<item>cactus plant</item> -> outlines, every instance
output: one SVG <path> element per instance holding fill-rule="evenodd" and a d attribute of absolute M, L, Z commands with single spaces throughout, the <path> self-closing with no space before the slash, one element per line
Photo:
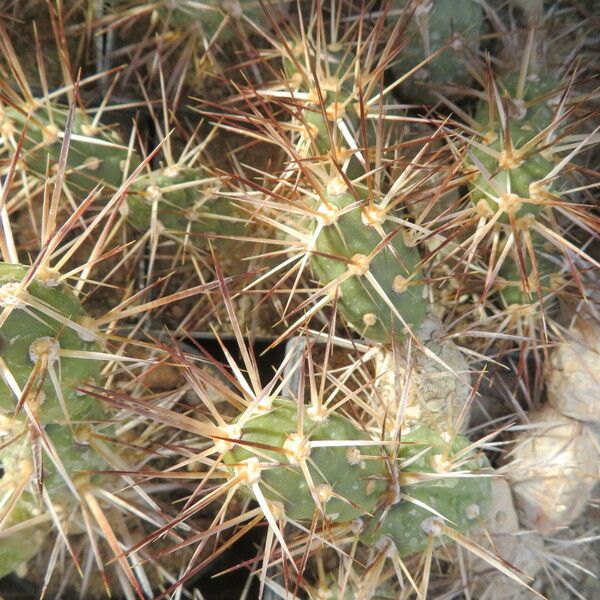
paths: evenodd
<path fill-rule="evenodd" d="M 448 522 L 453 529 L 463 532 L 479 524 L 478 518 L 486 514 L 491 497 L 490 484 L 485 471 L 489 464 L 484 456 L 478 456 L 469 449 L 469 441 L 459 436 L 452 440 L 445 439 L 425 427 L 420 427 L 401 437 L 403 445 L 399 449 L 400 468 L 399 483 L 404 499 L 388 509 L 381 510 L 371 521 L 364 538 L 367 543 L 372 543 L 381 538 L 389 537 L 393 542 L 396 552 L 402 557 L 421 552 L 431 543 L 434 547 L 447 541 L 440 523 Z M 465 479 L 458 475 L 453 476 L 453 471 L 467 472 Z M 429 482 L 427 473 L 432 475 Z"/>
<path fill-rule="evenodd" d="M 99 124 L 83 109 L 78 107 L 74 112 L 71 130 L 68 132 L 71 140 L 67 157 L 66 176 L 67 185 L 73 186 L 73 191 L 78 194 L 88 192 L 99 183 L 114 189 L 118 188 L 126 172 L 126 165 L 136 161 L 135 153 L 131 158 L 127 149 L 116 130 L 110 130 Z M 21 166 L 29 174 L 33 174 L 44 179 L 48 166 L 51 170 L 58 165 L 62 141 L 65 137 L 68 111 L 56 103 L 47 103 L 43 98 L 35 100 L 33 104 L 17 104 L 0 106 L 0 125 L 2 129 L 5 154 L 15 151 L 19 136 L 24 133 L 24 140 L 20 156 Z"/>
<path fill-rule="evenodd" d="M 389 343 L 394 337 L 403 338 L 407 331 L 415 329 L 422 323 L 427 306 L 423 299 L 423 287 L 418 269 L 419 255 L 417 249 L 406 244 L 398 227 L 386 221 L 386 211 L 380 209 L 377 202 L 359 201 L 348 191 L 337 194 L 327 193 L 323 198 L 314 225 L 315 249 L 311 257 L 311 267 L 330 295 L 337 298 L 338 309 L 350 326 L 366 338 Z"/>
<path fill-rule="evenodd" d="M 199 168 L 184 168 L 177 165 L 172 165 L 164 169 L 155 171 L 138 178 L 129 188 L 127 198 L 127 219 L 139 231 L 144 233 L 155 227 L 163 229 L 165 234 L 182 240 L 188 239 L 190 244 L 200 248 L 207 245 L 202 236 L 208 234 L 215 234 L 215 241 L 225 244 L 225 238 L 242 233 L 244 222 L 236 213 L 235 208 L 231 201 L 222 194 L 218 179 L 206 176 L 204 170 Z"/>
<path fill-rule="evenodd" d="M 401 86 L 401 93 L 411 101 L 420 103 L 437 101 L 436 92 L 446 96 L 460 96 L 463 88 L 469 85 L 472 79 L 468 65 L 476 54 L 483 28 L 484 14 L 481 5 L 475 0 L 395 0 L 389 4 L 388 22 L 408 21 L 402 32 L 402 39 L 408 40 L 393 64 L 393 70 L 397 77 L 401 78 L 414 69 L 419 67 L 411 81 Z"/>
<path fill-rule="evenodd" d="M 565 127 L 564 121 L 550 104 L 560 92 L 560 85 L 552 78 L 542 72 L 535 81 L 527 81 L 523 84 L 520 78 L 514 74 L 507 76 L 503 87 L 505 100 L 501 101 L 496 96 L 478 104 L 475 119 L 482 131 L 482 143 L 476 142 L 472 150 L 472 161 L 476 164 L 475 175 L 470 182 L 473 203 L 486 202 L 492 214 L 499 213 L 500 222 L 509 223 L 509 215 L 517 219 L 527 215 L 535 215 L 542 211 L 547 203 L 552 208 L 552 191 L 560 187 L 560 179 L 555 172 L 555 164 L 550 158 L 552 151 L 551 137 L 559 134 L 560 129 Z"/>
<path fill-rule="evenodd" d="M 391 536 L 400 557 L 421 551 L 427 546 L 429 537 L 428 525 L 431 519 L 445 519 L 462 532 L 477 523 L 476 517 L 485 512 L 489 497 L 489 483 L 483 475 L 485 460 L 463 452 L 468 445 L 466 440 L 458 438 L 450 444 L 426 428 L 420 428 L 404 436 L 398 456 L 400 463 L 400 484 L 405 498 L 390 508 L 382 497 L 386 489 L 387 466 L 377 446 L 364 445 L 369 438 L 359 431 L 344 416 L 332 415 L 320 422 L 311 420 L 307 413 L 302 419 L 306 434 L 297 431 L 298 408 L 294 402 L 277 400 L 271 410 L 245 420 L 239 427 L 241 446 L 234 446 L 223 458 L 243 482 L 265 488 L 265 496 L 272 501 L 281 502 L 286 516 L 294 520 L 311 520 L 318 506 L 323 505 L 323 513 L 333 521 L 348 521 L 361 517 L 368 523 L 363 537 L 366 543 L 372 543 L 380 537 Z M 453 460 L 460 461 L 460 470 L 482 474 L 464 480 L 450 475 L 455 468 Z M 433 474 L 431 481 L 419 481 L 420 476 L 427 479 L 427 473 Z M 443 537 L 437 536 L 435 544 L 442 543 Z"/>
<path fill-rule="evenodd" d="M 39 273 L 32 279 L 29 271 L 25 266 L 0 263 L 0 299 L 4 317 L 0 328 L 2 347 L 0 355 L 4 366 L 0 388 L 1 401 L 0 409 L 8 413 L 27 400 L 35 401 L 42 395 L 36 413 L 41 423 L 50 423 L 66 419 L 91 418 L 98 413 L 97 401 L 78 391 L 78 387 L 85 383 L 93 382 L 99 375 L 102 362 L 95 357 L 100 347 L 89 329 L 88 316 L 78 300 L 52 272 Z"/>
<path fill-rule="evenodd" d="M 520 597 L 527 580 L 512 565 L 536 577 L 535 589 L 553 596 L 586 594 L 572 579 L 595 568 L 566 554 L 593 538 L 584 524 L 576 544 L 575 514 L 585 518 L 599 470 L 594 379 L 597 307 L 589 265 L 597 266 L 595 75 L 593 27 L 581 3 L 497 3 L 474 0 L 332 2 L 140 0 L 46 4 L 50 20 L 35 19 L 35 49 L 18 40 L 23 15 L 37 15 L 43 0 L 27 0 L 7 8 L 8 26 L 0 26 L 0 254 L 0 576 L 12 571 L 39 586 L 46 597 L 212 597 L 215 567 L 248 597 L 256 579 L 259 596 L 343 598 Z M 137 111 L 127 146 L 104 117 L 121 107 Z M 285 341 L 283 362 L 252 350 Z M 43 44 L 55 39 L 59 60 L 45 55 Z M 237 591 L 223 578 L 218 585 L 232 599 Z M 97 73 L 89 70 L 93 38 Z M 40 83 L 27 81 L 36 65 Z"/>

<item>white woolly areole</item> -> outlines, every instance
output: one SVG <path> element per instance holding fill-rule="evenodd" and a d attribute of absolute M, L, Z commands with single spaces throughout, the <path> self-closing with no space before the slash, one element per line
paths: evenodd
<path fill-rule="evenodd" d="M 234 474 L 240 478 L 242 484 L 250 486 L 258 482 L 261 476 L 262 468 L 257 457 L 252 457 L 247 459 L 238 465 L 234 466 Z"/>
<path fill-rule="evenodd" d="M 214 438 L 214 444 L 215 448 L 218 452 L 222 453 L 226 452 L 232 448 L 235 444 L 230 439 L 238 440 L 241 436 L 241 427 L 237 424 L 230 424 L 219 427 L 219 430 L 225 439 Z"/>
<path fill-rule="evenodd" d="M 293 433 L 288 435 L 284 443 L 283 448 L 291 464 L 297 464 L 303 461 L 310 456 L 310 442 L 303 434 Z"/>
<path fill-rule="evenodd" d="M 29 355 L 32 362 L 36 362 L 45 357 L 50 365 L 59 359 L 59 355 L 60 346 L 57 340 L 48 336 L 47 336 L 36 339 L 29 347 Z"/>
<path fill-rule="evenodd" d="M 8 282 L 0 287 L 0 306 L 7 307 L 11 307 L 19 309 L 24 307 L 26 305 L 19 298 L 19 284 L 15 282 Z"/>
<path fill-rule="evenodd" d="M 434 517 L 428 517 L 421 522 L 421 528 L 427 535 L 431 534 L 436 537 L 441 536 L 443 531 L 441 526 L 442 524 L 438 518 Z"/>

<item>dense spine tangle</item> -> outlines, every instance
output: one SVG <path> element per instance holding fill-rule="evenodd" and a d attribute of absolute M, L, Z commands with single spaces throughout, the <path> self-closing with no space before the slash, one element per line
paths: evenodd
<path fill-rule="evenodd" d="M 0 327 L 0 357 L 3 366 L 0 384 L 0 409 L 10 415 L 23 401 L 30 403 L 41 423 L 50 423 L 67 419 L 90 418 L 96 413 L 98 405 L 96 400 L 78 392 L 77 387 L 96 380 L 100 373 L 101 361 L 92 355 L 101 348 L 89 328 L 88 316 L 79 301 L 54 272 L 40 273 L 30 280 L 25 266 L 0 263 L 0 305 L 4 319 Z"/>
<path fill-rule="evenodd" d="M 11 155 L 16 148 L 21 132 L 26 131 L 19 159 L 26 172 L 44 178 L 49 167 L 51 176 L 58 167 L 62 144 L 66 135 L 70 135 L 70 140 L 66 163 L 65 176 L 67 185 L 72 186 L 74 193 L 88 192 L 100 183 L 115 189 L 124 181 L 126 166 L 130 164 L 135 167 L 139 161 L 135 153 L 130 154 L 118 133 L 94 121 L 82 108 L 76 107 L 74 111 L 71 131 L 67 133 L 68 112 L 64 107 L 38 99 L 34 105 L 11 106 L 7 105 L 0 106 L 0 132 L 5 150 Z"/>

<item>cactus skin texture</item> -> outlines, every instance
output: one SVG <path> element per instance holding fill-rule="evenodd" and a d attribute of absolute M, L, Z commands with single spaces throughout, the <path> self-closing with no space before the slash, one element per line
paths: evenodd
<path fill-rule="evenodd" d="M 532 304 L 540 301 L 539 291 L 545 299 L 544 303 L 548 309 L 555 298 L 552 293 L 560 279 L 559 269 L 556 264 L 547 258 L 543 253 L 542 242 L 538 236 L 532 236 L 535 240 L 533 246 L 537 271 L 537 279 L 532 263 L 531 258 L 525 251 L 523 257 L 524 264 L 528 279 L 528 292 L 525 286 L 519 268 L 519 259 L 515 252 L 513 257 L 507 257 L 499 272 L 498 288 L 503 304 L 507 306 Z M 539 290 L 538 292 L 538 277 L 539 281 Z"/>
<path fill-rule="evenodd" d="M 399 459 L 407 461 L 430 447 L 420 458 L 401 469 L 400 476 L 401 492 L 435 510 L 448 520 L 448 525 L 459 532 L 463 532 L 478 524 L 478 516 L 485 514 L 491 499 L 491 482 L 489 477 L 477 475 L 490 465 L 485 457 L 462 457 L 454 469 L 449 461 L 470 444 L 461 436 L 456 437 L 451 447 L 442 437 L 428 429 L 422 427 L 402 436 Z M 425 550 L 429 542 L 428 523 L 442 520 L 429 510 L 407 500 L 401 500 L 383 515 L 377 514 L 372 518 L 363 537 L 364 542 L 371 544 L 386 536 L 394 542 L 398 554 L 402 557 Z M 440 474 L 439 478 L 411 483 L 411 476 L 414 472 L 416 478 L 425 473 Z M 460 477 L 448 477 L 447 473 L 453 470 L 460 470 L 474 476 Z M 433 547 L 444 543 L 444 535 L 433 535 Z"/>
<path fill-rule="evenodd" d="M 83 109 L 75 108 L 72 131 L 72 136 L 82 136 L 88 139 L 71 139 L 67 158 L 66 175 L 67 185 L 74 187 L 76 191 L 88 192 L 100 182 L 115 189 L 122 183 L 124 169 L 128 155 L 128 151 L 118 133 L 101 127 L 92 128 L 89 118 Z M 27 124 L 27 130 L 21 153 L 20 160 L 26 164 L 28 173 L 33 173 L 40 177 L 45 177 L 48 163 L 51 171 L 58 165 L 62 141 L 62 135 L 67 122 L 68 111 L 58 106 L 51 106 L 50 110 L 43 105 L 39 105 L 32 109 L 24 105 L 20 111 L 13 107 L 0 107 L 0 130 L 13 136 L 16 141 Z M 136 166 L 140 159 L 133 153 L 129 162 Z"/>
<path fill-rule="evenodd" d="M 23 524 L 23 530 L 12 535 L 0 536 L 0 577 L 8 574 L 36 555 L 41 548 L 52 526 L 51 518 L 36 524 L 28 525 L 27 521 L 43 513 L 43 506 L 37 496 L 26 488 L 19 498 L 4 529 Z M 102 474 L 89 475 L 85 472 L 104 469 L 109 467 L 92 448 L 84 443 L 86 426 L 76 428 L 74 440 L 71 428 L 63 425 L 46 425 L 44 431 L 66 471 L 76 487 L 88 485 L 92 482 L 100 483 L 109 476 Z M 4 483 L 20 482 L 28 473 L 32 476 L 33 470 L 32 448 L 25 435 L 21 438 L 0 447 L 0 465 L 4 474 L 3 479 Z M 44 489 L 51 499 L 55 507 L 71 512 L 78 501 L 67 485 L 51 460 L 44 456 Z M 23 535 L 27 535 L 28 543 L 23 543 Z M 26 429 L 28 425 L 24 424 L 22 429 Z"/>
<path fill-rule="evenodd" d="M 332 414 L 320 422 L 311 421 L 305 407 L 304 420 L 305 435 L 309 442 L 347 440 L 349 445 L 312 448 L 307 455 L 307 464 L 317 491 L 323 483 L 336 493 L 325 505 L 325 512 L 334 522 L 345 522 L 358 518 L 368 520 L 361 539 L 370 545 L 383 536 L 391 536 L 402 556 L 421 551 L 428 545 L 428 536 L 422 525 L 433 513 L 404 499 L 390 508 L 384 508 L 389 472 L 379 446 L 352 446 L 351 442 L 370 439 L 343 416 Z M 286 517 L 298 520 L 311 520 L 316 512 L 315 502 L 300 466 L 290 464 L 283 449 L 288 447 L 289 434 L 295 434 L 297 429 L 297 404 L 291 401 L 277 400 L 272 409 L 246 421 L 241 428 L 242 445 L 236 445 L 225 454 L 225 461 L 231 468 L 256 455 L 264 466 L 260 474 L 261 490 L 268 499 L 282 502 Z M 484 512 L 489 502 L 491 485 L 487 477 L 447 477 L 445 473 L 438 478 L 418 482 L 402 488 L 403 492 L 429 506 L 449 519 L 452 527 L 463 531 L 476 524 L 478 514 Z M 399 458 L 408 461 L 428 447 L 428 451 L 400 472 L 400 481 L 412 479 L 412 474 L 441 472 L 452 469 L 451 460 L 470 443 L 465 438 L 457 437 L 448 453 L 448 443 L 427 428 L 420 428 L 403 437 Z M 480 471 L 488 464 L 485 458 L 467 457 L 458 461 L 457 469 L 464 471 Z M 273 459 L 273 466 L 268 466 L 267 457 Z M 257 452 L 252 452 L 252 443 L 256 444 Z M 443 540 L 435 538 L 434 545 Z"/>
<path fill-rule="evenodd" d="M 77 387 L 99 377 L 101 361 L 94 359 L 56 356 L 56 351 L 61 349 L 86 352 L 99 351 L 97 342 L 83 340 L 78 332 L 66 322 L 85 322 L 87 315 L 80 302 L 64 284 L 53 285 L 50 279 L 46 284 L 38 279 L 32 280 L 26 288 L 15 297 L 16 289 L 29 271 L 25 266 L 0 263 L 0 306 L 14 305 L 12 311 L 0 328 L 2 346 L 0 356 L 22 391 L 32 373 L 37 348 L 38 361 L 47 359 L 57 378 L 70 418 L 93 418 L 98 408 L 97 401 L 76 391 Z M 64 421 L 65 417 L 51 377 L 47 370 L 42 369 L 38 380 L 43 382 L 41 404 L 38 414 L 41 424 Z M 5 379 L 0 379 L 0 411 L 13 412 L 19 400 Z M 44 358 L 44 347 L 50 350 Z M 65 320 L 60 322 L 51 315 Z"/>
<path fill-rule="evenodd" d="M 262 491 L 269 500 L 282 502 L 287 517 L 299 520 L 312 520 L 316 510 L 315 501 L 300 467 L 291 463 L 283 449 L 290 434 L 294 435 L 297 430 L 298 409 L 295 402 L 278 399 L 272 409 L 249 419 L 243 426 L 241 439 L 245 442 L 270 446 L 273 450 L 259 446 L 255 455 L 251 445 L 236 445 L 225 456 L 224 461 L 231 466 L 255 456 L 268 465 L 266 457 L 273 459 L 273 466 L 266 466 L 261 473 Z M 335 494 L 325 505 L 325 513 L 336 522 L 344 522 L 374 511 L 379 504 L 386 489 L 387 468 L 379 445 L 353 447 L 350 443 L 346 446 L 310 448 L 310 460 L 307 464 L 315 486 L 330 485 Z M 304 420 L 304 432 L 310 442 L 339 440 L 362 441 L 371 439 L 343 416 L 332 414 L 320 422 L 311 420 L 305 407 Z M 368 460 L 361 459 L 359 455 L 368 456 Z"/>
<path fill-rule="evenodd" d="M 76 487 L 84 482 L 100 482 L 109 476 L 102 474 L 90 474 L 86 472 L 107 469 L 107 464 L 100 456 L 86 441 L 86 437 L 91 429 L 86 425 L 76 426 L 73 431 L 68 426 L 48 424 L 44 428 L 44 432 L 60 459 L 62 465 Z M 10 443 L 0 449 L 0 462 L 4 471 L 9 477 L 14 474 L 16 478 L 22 477 L 24 469 L 24 461 L 32 466 L 33 462 L 31 445 L 24 435 L 20 441 Z M 44 471 L 43 485 L 45 490 L 53 500 L 63 504 L 73 504 L 77 501 L 73 493 L 67 486 L 62 476 L 57 470 L 53 462 L 44 455 L 43 461 Z M 19 501 L 24 502 L 29 499 L 33 500 L 33 496 L 27 491 Z M 23 429 L 27 429 L 27 423 L 22 423 Z"/>
<path fill-rule="evenodd" d="M 8 575 L 37 554 L 41 548 L 45 537 L 50 529 L 50 523 L 43 523 L 32 529 L 28 528 L 0 537 L 0 578 Z M 27 502 L 20 500 L 13 511 L 9 520 L 4 529 L 9 529 L 27 521 L 34 516 L 32 509 L 36 510 L 34 506 L 29 506 Z"/>
<path fill-rule="evenodd" d="M 477 170 L 469 184 L 472 199 L 475 205 L 485 200 L 492 214 L 501 208 L 512 211 L 516 218 L 539 214 L 544 208 L 543 200 L 550 191 L 558 187 L 561 178 L 544 181 L 555 166 L 544 151 L 546 143 L 545 138 L 532 142 L 537 135 L 552 124 L 553 112 L 546 100 L 556 86 L 556 82 L 552 79 L 536 82 L 526 82 L 523 99 L 515 99 L 516 79 L 514 75 L 506 78 L 505 93 L 509 94 L 507 119 L 510 143 L 505 138 L 497 107 L 484 100 L 478 103 L 475 119 L 481 126 L 484 138 L 476 141 L 485 147 L 474 146 L 470 151 L 487 172 L 487 176 Z M 509 217 L 506 211 L 500 218 L 501 223 L 509 223 Z M 532 198 L 535 202 L 526 202 Z"/>
<path fill-rule="evenodd" d="M 349 192 L 336 195 L 328 194 L 326 199 L 337 216 L 328 224 L 324 224 L 316 240 L 315 251 L 311 256 L 311 265 L 314 273 L 322 284 L 327 284 L 339 278 L 346 279 L 339 285 L 338 309 L 350 326 L 366 338 L 387 344 L 395 336 L 402 339 L 406 332 L 404 324 L 393 314 L 389 305 L 367 277 L 366 267 L 391 304 L 411 328 L 417 328 L 425 318 L 426 304 L 423 298 L 423 286 L 420 282 L 420 271 L 416 270 L 420 259 L 417 249 L 405 245 L 401 230 L 385 243 L 370 260 L 366 260 L 382 242 L 382 236 L 377 230 L 380 226 L 386 236 L 395 231 L 396 227 L 388 222 L 370 224 L 363 219 L 365 211 L 360 205 L 347 209 L 357 201 Z"/>
<path fill-rule="evenodd" d="M 230 21 L 228 25 L 222 26 L 225 18 L 239 22 L 243 15 L 264 28 L 269 24 L 258 0 L 205 0 L 200 3 L 195 0 L 180 0 L 175 3 L 170 1 L 166 2 L 164 7 L 160 7 L 159 13 L 172 30 L 188 30 L 193 23 L 197 22 L 201 24 L 204 35 L 210 39 L 218 32 L 218 41 L 223 44 L 236 38 L 236 30 Z M 121 4 L 130 4 L 129 0 L 124 0 Z M 268 1 L 264 4 L 269 5 Z"/>
<path fill-rule="evenodd" d="M 242 219 L 236 217 L 234 206 L 227 198 L 213 195 L 213 190 L 218 190 L 215 180 L 207 177 L 202 168 L 182 168 L 172 166 L 140 177 L 131 185 L 127 199 L 127 217 L 132 226 L 139 231 L 145 232 L 151 229 L 153 221 L 153 210 L 156 210 L 156 218 L 169 234 L 179 237 L 189 234 L 191 243 L 201 247 L 204 238 L 196 234 L 208 234 L 213 233 L 221 236 L 240 235 L 243 231 Z"/>
<path fill-rule="evenodd" d="M 437 97 L 429 92 L 424 86 L 414 84 L 419 81 L 439 88 L 440 93 L 447 95 L 457 95 L 458 90 L 453 87 L 468 86 L 472 79 L 461 57 L 465 44 L 472 51 L 477 51 L 484 18 L 483 11 L 479 3 L 474 0 L 418 0 L 413 14 L 403 39 L 411 38 L 402 50 L 393 66 L 394 74 L 401 77 L 450 41 L 455 36 L 460 36 L 443 51 L 428 62 L 406 83 L 401 86 L 401 92 L 407 98 L 414 102 L 437 101 Z M 407 0 L 396 0 L 391 8 L 411 10 L 414 5 Z M 395 24 L 401 16 L 393 15 L 388 19 Z M 451 83 L 453 88 L 445 87 Z"/>

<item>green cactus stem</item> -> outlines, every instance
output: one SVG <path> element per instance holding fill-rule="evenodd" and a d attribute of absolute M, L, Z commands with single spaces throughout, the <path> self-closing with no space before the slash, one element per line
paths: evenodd
<path fill-rule="evenodd" d="M 265 497 L 272 501 L 282 502 L 285 513 L 289 518 L 299 520 L 311 520 L 317 510 L 315 503 L 315 494 L 323 502 L 325 514 L 337 522 L 344 522 L 374 512 L 380 503 L 387 486 L 387 468 L 380 445 L 356 445 L 371 439 L 345 417 L 332 413 L 323 420 L 310 419 L 310 408 L 304 408 L 304 436 L 297 435 L 298 409 L 296 402 L 277 399 L 270 410 L 253 416 L 241 426 L 240 437 L 244 444 L 235 446 L 226 453 L 224 460 L 232 469 L 257 456 L 261 464 L 260 485 Z M 313 493 L 299 463 L 304 459 L 314 487 Z M 330 446 L 326 444 L 311 448 L 311 443 L 332 442 Z M 338 442 L 349 442 L 345 445 L 332 445 Z"/>
<path fill-rule="evenodd" d="M 554 112 L 549 104 L 557 82 L 552 78 L 544 78 L 543 73 L 539 80 L 526 82 L 521 98 L 516 97 L 517 75 L 508 76 L 503 91 L 506 110 L 506 128 L 502 125 L 495 99 L 478 103 L 475 119 L 480 125 L 481 136 L 470 150 L 474 159 L 467 161 L 467 168 L 474 170 L 469 185 L 474 204 L 487 203 L 490 214 L 503 210 L 499 221 L 509 223 L 509 212 L 513 213 L 515 218 L 539 214 L 545 207 L 544 201 L 552 198 L 562 181 L 561 177 L 549 177 L 555 166 L 547 142 L 548 133 L 553 127 Z"/>
<path fill-rule="evenodd" d="M 484 456 L 477 456 L 471 451 L 463 452 L 470 442 L 458 435 L 451 445 L 439 435 L 422 427 L 403 436 L 399 452 L 401 492 L 414 501 L 403 499 L 388 510 L 381 510 L 368 524 L 362 540 L 371 545 L 382 538 L 389 537 L 393 542 L 398 553 L 402 557 L 421 552 L 427 548 L 430 534 L 433 535 L 433 547 L 438 546 L 449 539 L 440 533 L 437 523 L 445 520 L 446 524 L 457 531 L 464 532 L 478 524 L 478 517 L 485 514 L 491 498 L 491 480 L 485 473 L 490 464 Z M 451 474 L 460 470 L 465 476 Z"/>
<path fill-rule="evenodd" d="M 460 88 L 468 86 L 472 79 L 467 67 L 466 58 L 467 54 L 477 52 L 484 19 L 482 7 L 476 0 L 418 0 L 414 2 L 407 0 L 395 0 L 389 21 L 395 23 L 400 17 L 393 9 L 414 10 L 403 39 L 409 39 L 393 66 L 394 73 L 400 78 L 448 43 L 448 47 L 432 58 L 405 83 L 400 88 L 402 94 L 408 99 L 414 102 L 430 102 L 437 101 L 437 97 L 429 91 L 427 86 L 431 86 L 442 94 L 455 97 L 460 95 Z"/>
<path fill-rule="evenodd" d="M 527 276 L 527 288 L 519 269 L 518 258 L 507 259 L 499 271 L 499 277 L 496 283 L 503 302 L 506 306 L 531 304 L 540 300 L 539 292 L 540 290 L 543 297 L 554 292 L 561 279 L 560 273 L 556 264 L 544 256 L 535 246 L 536 256 L 537 276 L 539 280 L 539 291 L 537 281 L 530 257 L 525 254 L 524 259 Z M 547 303 L 551 303 L 550 297 Z"/>
<path fill-rule="evenodd" d="M 4 309 L 12 307 L 11 311 L 0 327 L 0 357 L 5 367 L 0 383 L 0 410 L 12 415 L 20 399 L 18 393 L 26 388 L 36 364 L 40 366 L 35 384 L 31 389 L 31 400 L 37 404 L 36 409 L 41 423 L 64 421 L 65 415 L 61 406 L 60 394 L 71 419 L 93 418 L 98 409 L 97 401 L 76 391 L 81 384 L 96 380 L 100 372 L 101 360 L 83 355 L 100 350 L 89 329 L 88 318 L 82 305 L 65 284 L 57 282 L 55 273 L 40 274 L 23 289 L 22 283 L 29 270 L 24 266 L 0 263 L 0 306 Z M 74 355 L 80 351 L 82 357 Z"/>
<path fill-rule="evenodd" d="M 225 237 L 243 234 L 245 220 L 236 214 L 236 209 L 232 202 L 226 197 L 218 195 L 220 188 L 215 178 L 208 177 L 203 169 L 170 166 L 164 169 L 157 170 L 138 178 L 131 186 L 127 198 L 127 218 L 134 228 L 141 232 L 145 232 L 151 229 L 154 223 L 170 235 L 180 239 L 188 236 L 191 243 L 197 247 L 206 246 L 206 233 Z M 217 238 L 222 245 L 226 240 Z"/>
<path fill-rule="evenodd" d="M 406 244 L 402 232 L 392 223 L 386 220 L 386 211 L 365 201 L 358 201 L 347 191 L 338 194 L 326 193 L 320 212 L 325 216 L 314 224 L 320 229 L 310 261 L 313 272 L 323 285 L 338 281 L 337 302 L 339 311 L 351 327 L 365 338 L 389 344 L 393 337 L 402 338 L 406 336 L 406 327 L 416 328 L 423 322 L 427 305 L 423 298 L 424 288 L 418 266 L 420 258 L 417 249 Z"/>
<path fill-rule="evenodd" d="M 67 185 L 72 186 L 76 192 L 90 192 L 99 182 L 115 190 L 124 180 L 124 172 L 128 157 L 128 150 L 117 132 L 99 125 L 93 125 L 91 118 L 82 108 L 75 108 L 65 174 Z M 23 129 L 27 126 L 26 133 L 19 160 L 26 166 L 27 173 L 33 173 L 41 178 L 45 177 L 48 165 L 52 175 L 55 171 L 58 165 L 67 119 L 68 111 L 59 105 L 48 105 L 41 100 L 34 106 L 0 106 L 0 128 L 5 145 L 8 144 L 11 154 Z M 139 162 L 137 155 L 132 153 L 130 163 L 135 167 Z"/>
<path fill-rule="evenodd" d="M 45 509 L 32 485 L 24 487 L 0 534 L 0 576 L 8 574 L 33 557 L 40 551 L 52 526 L 52 516 Z M 74 432 L 66 425 L 45 425 L 44 432 L 72 485 L 77 489 L 106 480 L 108 476 L 91 472 L 108 469 L 108 465 L 88 443 L 90 426 L 78 426 Z M 0 467 L 3 473 L 2 482 L 4 488 L 16 487 L 21 488 L 24 478 L 30 478 L 34 484 L 34 447 L 27 435 L 15 437 L 8 443 L 0 437 Z M 80 502 L 51 459 L 43 453 L 43 486 L 56 511 L 71 510 Z M 12 436 L 19 428 L 27 432 L 28 424 L 13 418 L 6 432 Z M 16 527 L 22 530 L 11 533 L 10 529 Z M 5 418 L 2 423 L 5 427 L 9 419 Z M 27 544 L 23 540 L 23 535 L 27 536 Z"/>
<path fill-rule="evenodd" d="M 386 536 L 391 537 L 401 556 L 422 551 L 428 544 L 430 518 L 447 519 L 450 526 L 459 531 L 465 531 L 477 523 L 477 517 L 485 511 L 490 497 L 490 481 L 483 473 L 488 465 L 487 460 L 466 449 L 470 443 L 459 435 L 451 445 L 439 435 L 426 428 L 420 428 L 403 436 L 399 452 L 401 492 L 418 503 L 403 498 L 390 507 L 386 497 L 389 493 L 389 472 L 381 446 L 357 445 L 371 439 L 342 415 L 331 414 L 322 420 L 312 420 L 309 407 L 303 407 L 303 435 L 297 434 L 298 408 L 295 402 L 277 399 L 270 410 L 260 413 L 244 422 L 236 433 L 242 443 L 233 445 L 225 454 L 224 460 L 235 473 L 251 460 L 260 463 L 255 476 L 266 499 L 282 503 L 285 515 L 294 520 L 311 520 L 315 514 L 317 502 L 323 502 L 325 514 L 334 522 L 347 522 L 361 517 L 366 524 L 361 539 L 369 545 Z M 313 483 L 307 482 L 306 471 L 299 464 L 303 461 Z M 441 543 L 441 538 L 435 538 L 434 545 Z"/>
<path fill-rule="evenodd" d="M 32 504 L 25 500 L 20 500 L 12 512 L 11 516 L 0 533 L 0 579 L 19 568 L 39 552 L 50 529 L 50 522 L 44 522 L 31 527 L 27 526 L 27 521 L 31 520 L 39 510 Z"/>

